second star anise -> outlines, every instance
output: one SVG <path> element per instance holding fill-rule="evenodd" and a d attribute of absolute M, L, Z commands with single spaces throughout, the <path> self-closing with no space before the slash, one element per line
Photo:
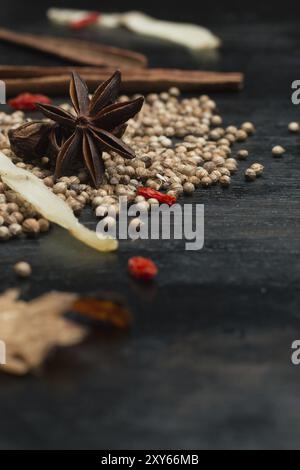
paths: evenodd
<path fill-rule="evenodd" d="M 39 108 L 45 116 L 58 124 L 69 136 L 62 145 L 57 155 L 55 171 L 55 178 L 60 177 L 66 169 L 81 158 L 88 170 L 95 186 L 99 188 L 105 173 L 105 169 L 102 157 L 103 151 L 113 151 L 125 158 L 131 159 L 135 156 L 133 150 L 124 143 L 121 139 L 127 127 L 126 122 L 140 111 L 144 101 L 143 96 L 132 101 L 120 102 L 115 102 L 118 96 L 121 80 L 121 75 L 118 71 L 109 79 L 100 85 L 90 100 L 87 85 L 77 73 L 73 71 L 70 86 L 70 95 L 75 114 L 75 116 L 59 107 L 51 105 L 38 104 Z"/>

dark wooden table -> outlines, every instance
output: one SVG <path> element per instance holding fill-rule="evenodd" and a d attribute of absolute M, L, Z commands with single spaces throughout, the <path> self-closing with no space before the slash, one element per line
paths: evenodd
<path fill-rule="evenodd" d="M 228 190 L 215 187 L 209 190 L 198 190 L 193 202 L 205 203 L 205 248 L 199 252 L 185 252 L 180 242 L 122 242 L 119 252 L 105 256 L 92 251 L 73 240 L 62 229 L 54 228 L 49 235 L 35 240 L 0 245 L 1 289 L 19 285 L 12 271 L 13 264 L 20 259 L 28 259 L 33 265 L 33 278 L 21 284 L 23 297 L 30 298 L 52 289 L 98 294 L 111 292 L 123 296 L 133 309 L 135 322 L 129 335 L 100 330 L 85 343 L 77 347 L 59 351 L 49 362 L 39 377 L 16 378 L 0 375 L 0 449 L 67 449 L 86 448 L 111 449 L 298 448 L 300 435 L 300 369 L 291 365 L 291 342 L 300 337 L 299 300 L 300 260 L 300 201 L 299 192 L 300 170 L 300 138 L 289 134 L 286 127 L 290 121 L 300 119 L 300 109 L 291 103 L 291 82 L 300 77 L 300 30 L 296 22 L 267 21 L 254 15 L 239 21 L 238 16 L 227 14 L 226 21 L 213 22 L 214 30 L 224 40 L 224 47 L 218 57 L 191 57 L 185 50 L 147 41 L 135 42 L 127 32 L 109 36 L 98 35 L 99 39 L 131 46 L 149 53 L 152 65 L 163 65 L 245 71 L 247 79 L 243 93 L 213 95 L 227 124 L 251 120 L 257 125 L 257 133 L 247 144 L 252 160 L 262 162 L 266 168 L 264 176 L 252 184 L 244 183 L 243 172 L 248 163 L 243 163 Z M 134 254 L 148 255 L 159 263 L 160 273 L 156 285 L 140 286 L 130 279 L 126 272 L 127 259 Z M 34 64 L 57 63 L 9 46 L 0 45 L 0 63 Z M 30 25 L 24 22 L 19 29 L 51 33 L 58 31 L 39 22 Z M 283 159 L 272 159 L 271 148 L 276 144 L 286 146 L 287 152 Z M 93 227 L 93 218 L 88 213 L 83 219 Z"/>

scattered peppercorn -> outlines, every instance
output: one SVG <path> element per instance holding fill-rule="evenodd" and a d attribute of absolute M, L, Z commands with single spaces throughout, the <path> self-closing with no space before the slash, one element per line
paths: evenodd
<path fill-rule="evenodd" d="M 273 156 L 278 157 L 283 155 L 286 151 L 282 146 L 278 145 L 273 147 L 272 152 Z"/>
<path fill-rule="evenodd" d="M 240 149 L 237 153 L 237 158 L 240 160 L 246 160 L 249 155 L 249 154 L 248 150 L 244 149 Z"/>
<path fill-rule="evenodd" d="M 245 172 L 245 177 L 247 181 L 253 181 L 255 180 L 257 175 L 256 174 L 255 170 L 251 168 L 248 168 Z"/>
<path fill-rule="evenodd" d="M 32 273 L 32 269 L 29 263 L 25 262 L 19 262 L 14 266 L 14 270 L 17 275 L 22 278 L 29 278 Z"/>
<path fill-rule="evenodd" d="M 10 236 L 10 232 L 8 228 L 9 227 L 3 226 L 1 226 L 0 229 L 0 241 L 5 241 L 9 239 L 11 235 Z"/>
<path fill-rule="evenodd" d="M 48 220 L 43 218 L 42 218 L 38 220 L 39 228 L 40 232 L 48 232 L 50 227 L 50 224 Z"/>
<path fill-rule="evenodd" d="M 174 204 L 182 194 L 193 194 L 197 187 L 207 188 L 214 184 L 219 184 L 225 187 L 230 184 L 231 176 L 237 171 L 239 160 L 245 160 L 248 156 L 248 151 L 244 149 L 234 152 L 234 145 L 247 139 L 255 130 L 253 123 L 245 122 L 239 127 L 232 125 L 222 127 L 222 117 L 216 114 L 216 103 L 206 95 L 181 99 L 179 89 L 173 87 L 168 92 L 152 93 L 145 97 L 145 104 L 139 115 L 138 121 L 130 120 L 126 132 L 123 137 L 124 143 L 130 146 L 137 155 L 132 161 L 110 152 L 103 152 L 103 157 L 106 179 L 98 190 L 90 186 L 87 171 L 78 169 L 76 175 L 62 177 L 55 180 L 50 162 L 49 155 L 43 155 L 39 163 L 21 159 L 14 154 L 8 135 L 9 130 L 25 123 L 27 118 L 23 112 L 17 111 L 11 114 L 0 112 L 0 150 L 11 159 L 17 166 L 33 173 L 54 193 L 68 204 L 77 216 L 88 204 L 92 207 L 96 215 L 103 218 L 109 216 L 110 206 L 118 213 L 119 196 L 126 196 L 128 204 L 137 203 L 142 211 L 148 211 L 151 207 L 160 203 Z M 0 240 L 4 241 L 21 236 L 33 236 L 49 230 L 49 222 L 41 217 L 32 206 L 1 182 L 0 177 Z M 68 112 L 72 112 L 71 104 L 62 104 L 61 108 Z M 130 97 L 124 95 L 119 97 L 119 103 L 130 101 Z"/>
<path fill-rule="evenodd" d="M 29 218 L 25 220 L 22 225 L 24 231 L 30 234 L 35 234 L 39 233 L 40 230 L 40 226 L 38 221 L 37 220 L 32 218 Z"/>
<path fill-rule="evenodd" d="M 256 175 L 256 176 L 260 176 L 262 175 L 264 171 L 264 167 L 263 165 L 258 163 L 253 163 L 255 164 L 252 164 L 250 168 L 255 171 Z"/>
<path fill-rule="evenodd" d="M 231 179 L 230 176 L 224 175 L 222 175 L 219 180 L 219 181 L 221 185 L 221 186 L 225 187 L 229 187 L 230 183 L 231 183 Z"/>
<path fill-rule="evenodd" d="M 253 123 L 249 122 L 246 122 L 242 124 L 241 129 L 245 131 L 248 135 L 253 135 L 255 132 L 255 125 L 254 127 Z"/>
<path fill-rule="evenodd" d="M 248 136 L 247 132 L 245 130 L 241 129 L 242 130 L 238 130 L 236 134 L 236 139 L 238 142 L 242 142 L 246 140 Z"/>
<path fill-rule="evenodd" d="M 292 133 L 299 133 L 300 131 L 300 124 L 297 122 L 290 122 L 288 126 L 288 130 Z"/>
<path fill-rule="evenodd" d="M 183 191 L 184 189 L 185 194 L 190 195 L 192 195 L 195 190 L 195 186 L 191 183 L 190 182 L 186 182 L 183 186 Z"/>

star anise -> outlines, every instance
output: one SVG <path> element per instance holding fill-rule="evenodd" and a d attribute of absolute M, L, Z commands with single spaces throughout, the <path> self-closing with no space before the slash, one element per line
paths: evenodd
<path fill-rule="evenodd" d="M 75 116 L 55 105 L 39 104 L 39 108 L 46 117 L 56 122 L 63 131 L 69 135 L 60 148 L 56 160 L 55 177 L 59 178 L 69 166 L 81 158 L 88 170 L 96 187 L 100 185 L 103 180 L 105 169 L 102 157 L 103 151 L 113 151 L 125 158 L 132 159 L 135 155 L 132 149 L 125 144 L 121 139 L 127 127 L 126 122 L 140 111 L 144 101 L 143 97 L 130 101 L 115 103 L 119 91 L 121 80 L 121 74 L 117 70 L 110 79 L 100 85 L 90 100 L 87 85 L 77 73 L 73 71 L 70 86 L 70 96 L 75 112 Z"/>

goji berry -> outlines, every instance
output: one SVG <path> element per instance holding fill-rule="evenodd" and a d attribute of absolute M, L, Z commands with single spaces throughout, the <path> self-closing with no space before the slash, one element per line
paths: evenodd
<path fill-rule="evenodd" d="M 151 260 L 147 258 L 141 257 L 132 257 L 128 262 L 128 268 L 131 275 L 137 279 L 144 280 L 150 280 L 154 278 L 157 274 L 158 273 L 158 269 L 155 263 Z"/>
<path fill-rule="evenodd" d="M 100 13 L 96 12 L 91 12 L 90 14 L 86 15 L 83 19 L 76 21 L 72 21 L 70 24 L 70 28 L 74 30 L 78 30 L 83 29 L 97 22 L 101 15 Z"/>
<path fill-rule="evenodd" d="M 37 109 L 36 104 L 37 103 L 47 104 L 51 104 L 51 99 L 46 96 L 38 94 L 24 93 L 23 93 L 8 101 L 8 104 L 12 107 L 17 110 L 24 110 L 33 111 Z"/>
<path fill-rule="evenodd" d="M 142 196 L 146 198 L 147 199 L 153 198 L 158 200 L 159 202 L 168 204 L 170 206 L 176 203 L 176 198 L 173 196 L 167 195 L 165 194 L 150 188 L 144 187 L 139 187 L 137 191 L 137 194 Z"/>

